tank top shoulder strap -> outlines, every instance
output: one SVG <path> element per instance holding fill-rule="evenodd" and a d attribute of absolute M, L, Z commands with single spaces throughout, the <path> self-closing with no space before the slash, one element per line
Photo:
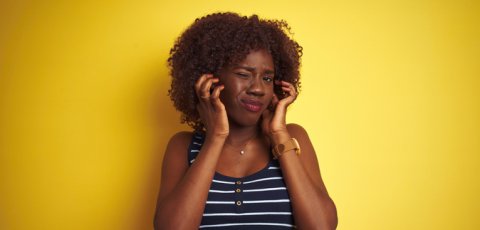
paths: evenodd
<path fill-rule="evenodd" d="M 195 160 L 195 159 L 200 151 L 204 141 L 204 134 L 200 132 L 194 132 L 188 149 L 188 161 L 189 167 Z"/>

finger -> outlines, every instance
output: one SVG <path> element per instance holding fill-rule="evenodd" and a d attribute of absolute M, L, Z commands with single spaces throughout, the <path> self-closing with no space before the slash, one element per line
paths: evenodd
<path fill-rule="evenodd" d="M 201 89 L 202 96 L 207 97 L 207 96 L 210 97 L 211 93 L 210 94 L 212 87 L 213 84 L 218 82 L 219 81 L 218 78 L 209 78 L 202 84 Z"/>
<path fill-rule="evenodd" d="M 286 81 L 281 81 L 280 83 L 282 87 L 290 87 L 295 88 L 293 83 Z"/>
<path fill-rule="evenodd" d="M 202 86 L 205 82 L 207 80 L 213 77 L 211 74 L 204 74 L 199 78 L 195 84 L 195 91 L 197 95 L 198 98 L 201 98 L 205 95 L 202 95 L 201 88 L 202 90 Z"/>
<path fill-rule="evenodd" d="M 288 93 L 291 92 L 292 89 L 294 89 L 296 88 L 292 85 L 293 84 L 286 81 L 280 80 L 282 81 L 278 81 L 277 80 L 276 85 L 280 86 L 282 90 L 283 96 Z"/>
<path fill-rule="evenodd" d="M 282 90 L 286 93 L 288 93 L 288 97 L 294 98 L 292 99 L 294 100 L 298 94 L 294 86 L 290 83 L 286 82 L 286 84 L 282 85 Z"/>
<path fill-rule="evenodd" d="M 281 113 L 285 113 L 288 106 L 295 101 L 297 95 L 293 85 L 290 85 L 290 87 L 282 87 L 282 89 L 286 95 L 286 97 L 284 97 L 280 100 L 278 102 L 276 108 L 276 112 Z"/>
<path fill-rule="evenodd" d="M 290 86 L 293 86 L 292 83 L 282 80 L 280 82 L 281 87 L 282 86 L 288 86 L 286 87 Z"/>
<path fill-rule="evenodd" d="M 211 96 L 211 94 L 210 92 L 213 84 L 218 82 L 219 81 L 218 78 L 208 78 L 208 79 L 204 81 L 202 85 L 200 87 L 199 94 L 200 92 L 200 97 L 205 100 L 209 100 Z"/>
<path fill-rule="evenodd" d="M 282 88 L 283 91 L 287 94 L 289 95 L 287 96 L 296 96 L 297 94 L 295 89 L 293 88 Z"/>
<path fill-rule="evenodd" d="M 280 84 L 282 88 L 293 88 L 293 89 L 295 88 L 293 84 L 289 82 L 283 81 L 282 80 Z"/>
<path fill-rule="evenodd" d="M 224 85 L 218 85 L 216 86 L 215 86 L 211 95 L 212 100 L 213 99 L 215 99 L 219 98 L 220 94 L 220 92 L 224 89 Z"/>
<path fill-rule="evenodd" d="M 282 90 L 285 92 L 290 93 L 292 90 L 292 88 L 288 87 L 282 86 Z"/>
<path fill-rule="evenodd" d="M 195 89 L 198 90 L 205 80 L 212 77 L 212 75 L 208 74 L 204 74 L 200 76 L 197 80 L 195 84 Z"/>
<path fill-rule="evenodd" d="M 224 85 L 220 85 L 215 87 L 211 96 L 212 104 L 213 104 L 215 109 L 224 109 L 224 106 L 220 99 L 220 92 L 224 89 Z"/>
<path fill-rule="evenodd" d="M 280 100 L 278 104 L 278 106 L 287 106 L 294 102 L 296 98 L 296 92 L 295 94 L 294 90 L 285 90 L 287 95 Z"/>

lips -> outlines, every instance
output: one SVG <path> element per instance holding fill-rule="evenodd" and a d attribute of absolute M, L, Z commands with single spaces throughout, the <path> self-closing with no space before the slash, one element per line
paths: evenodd
<path fill-rule="evenodd" d="M 250 99 L 242 99 L 240 100 L 243 107 L 248 111 L 253 112 L 258 112 L 262 110 L 263 105 L 264 104 L 259 101 Z"/>

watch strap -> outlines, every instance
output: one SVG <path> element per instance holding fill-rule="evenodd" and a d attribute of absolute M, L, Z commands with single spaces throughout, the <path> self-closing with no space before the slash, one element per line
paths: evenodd
<path fill-rule="evenodd" d="M 287 141 L 287 142 L 274 146 L 273 151 L 274 159 L 277 159 L 281 157 L 284 153 L 289 151 L 291 150 L 295 150 L 296 154 L 299 155 L 300 155 L 300 147 L 297 140 L 294 138 L 292 138 Z"/>

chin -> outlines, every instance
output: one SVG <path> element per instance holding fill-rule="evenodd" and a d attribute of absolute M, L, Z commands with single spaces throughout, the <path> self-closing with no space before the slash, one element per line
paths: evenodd
<path fill-rule="evenodd" d="M 259 122 L 261 117 L 260 112 L 259 115 L 239 113 L 236 114 L 238 115 L 229 116 L 229 120 L 230 122 L 239 126 L 246 127 L 254 126 L 258 125 Z"/>

